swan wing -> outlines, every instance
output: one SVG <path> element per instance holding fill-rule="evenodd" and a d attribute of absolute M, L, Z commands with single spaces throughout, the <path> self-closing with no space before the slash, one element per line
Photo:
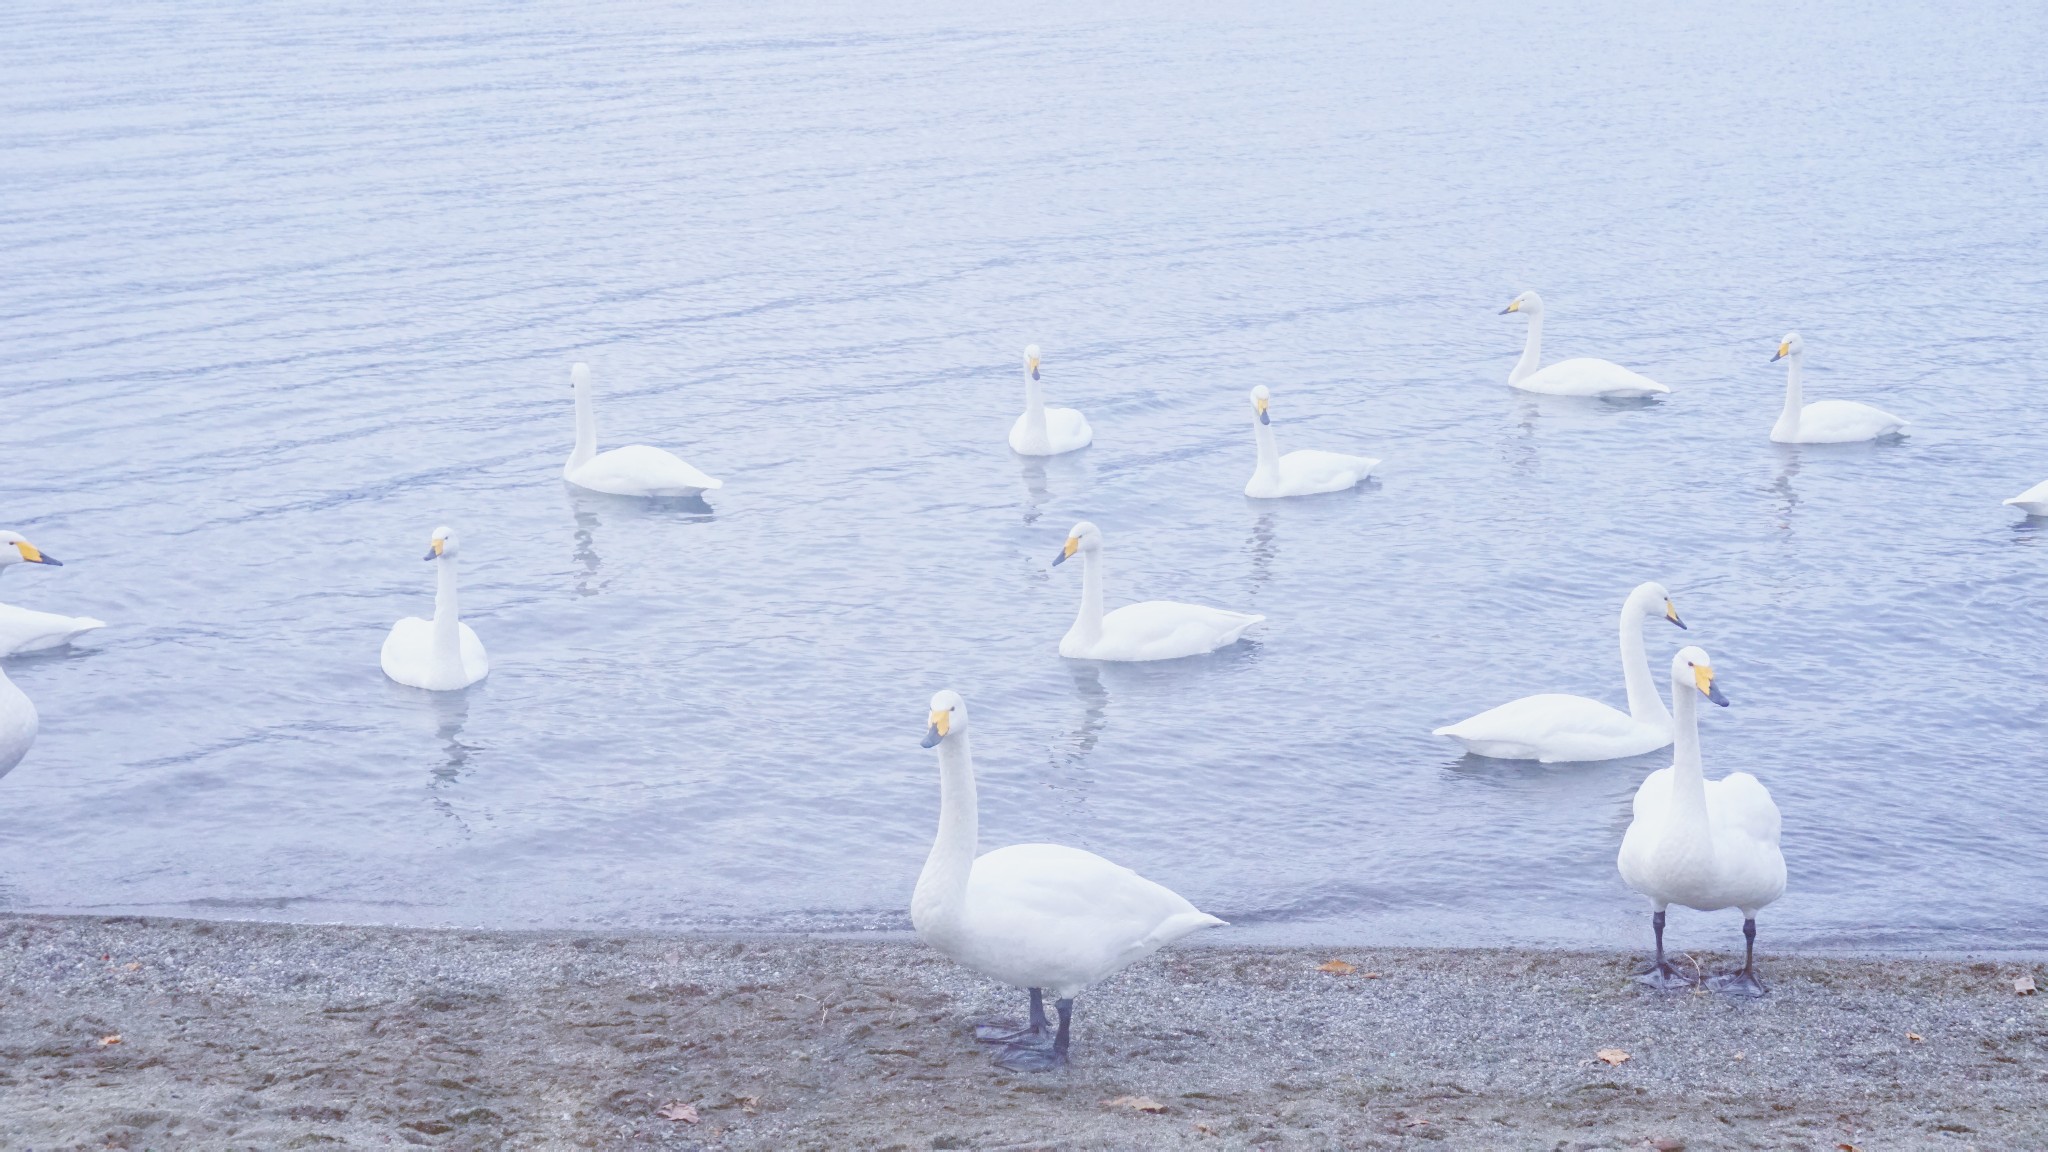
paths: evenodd
<path fill-rule="evenodd" d="M 636 496 L 678 496 L 717 490 L 723 485 L 664 449 L 635 444 L 599 453 L 567 477 L 578 486 L 606 493 Z"/>
<path fill-rule="evenodd" d="M 1871 405 L 1846 400 L 1823 400 L 1808 404 L 1801 409 L 1798 440 L 1803 443 L 1840 443 L 1864 441 L 1887 435 L 1902 434 L 1908 426 L 1907 422 Z"/>
<path fill-rule="evenodd" d="M 1569 694 L 1540 694 L 1511 701 L 1454 724 L 1435 730 L 1434 734 L 1454 738 L 1475 754 L 1502 759 L 1532 759 L 1547 763 L 1567 761 L 1595 761 L 1644 754 L 1671 742 L 1669 730 L 1637 722 L 1632 716 L 1596 700 Z"/>
<path fill-rule="evenodd" d="M 2003 504 L 2016 506 L 2033 515 L 2048 514 L 2048 481 L 2043 481 L 2017 496 L 2004 500 Z"/>
<path fill-rule="evenodd" d="M 485 677 L 489 671 L 489 660 L 485 649 L 475 632 L 467 623 L 460 623 L 460 650 L 466 682 L 473 683 Z"/>
<path fill-rule="evenodd" d="M 1048 435 L 1054 453 L 1076 450 L 1092 443 L 1092 429 L 1083 414 L 1074 408 L 1048 408 L 1046 412 Z"/>
<path fill-rule="evenodd" d="M 1089 656 L 1098 659 L 1141 661 L 1172 659 L 1206 653 L 1237 641 L 1247 629 L 1265 620 L 1264 616 L 1177 602 L 1151 601 L 1124 606 L 1104 616 L 1101 639 Z"/>
<path fill-rule="evenodd" d="M 1723 778 L 1705 782 L 1709 819 L 1713 832 L 1718 904 L 1742 908 L 1747 915 L 1777 899 L 1785 890 L 1786 870 L 1779 844 L 1781 824 L 1780 814 L 1767 789 L 1752 775 L 1738 771 Z"/>
<path fill-rule="evenodd" d="M 44 650 L 59 646 L 86 632 L 105 626 L 103 621 L 89 617 L 73 617 L 0 604 L 0 656 Z"/>
<path fill-rule="evenodd" d="M 1639 397 L 1669 393 L 1669 387 L 1609 361 L 1593 358 L 1574 358 L 1553 363 L 1515 383 L 1514 387 L 1526 391 L 1565 396 Z"/>
<path fill-rule="evenodd" d="M 1017 985 L 1051 987 L 1067 997 L 1194 930 L 1221 923 L 1169 889 L 1090 852 L 1055 844 L 1023 844 L 992 851 L 974 861 L 966 892 L 967 938 L 981 963 L 972 965 Z"/>
<path fill-rule="evenodd" d="M 22 759 L 34 742 L 39 728 L 39 719 L 32 702 L 4 673 L 0 671 L 0 776 L 4 776 Z"/>
<path fill-rule="evenodd" d="M 432 667 L 432 621 L 417 617 L 407 617 L 396 622 L 389 631 L 380 653 L 380 666 L 390 679 L 412 687 L 425 687 Z"/>
<path fill-rule="evenodd" d="M 1318 450 L 1296 450 L 1282 456 L 1278 463 L 1280 493 L 1286 495 L 1309 495 L 1350 489 L 1363 481 L 1379 463 L 1379 459 Z"/>

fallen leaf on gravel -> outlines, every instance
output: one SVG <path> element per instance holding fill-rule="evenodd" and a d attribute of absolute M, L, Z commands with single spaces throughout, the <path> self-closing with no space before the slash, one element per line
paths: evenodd
<path fill-rule="evenodd" d="M 1318 970 L 1327 973 L 1339 975 L 1348 975 L 1356 970 L 1356 966 L 1341 959 L 1331 959 L 1318 966 Z"/>
<path fill-rule="evenodd" d="M 694 1106 L 677 1102 L 671 1102 L 657 1111 L 659 1117 L 667 1120 L 692 1124 L 698 1123 L 700 1118 Z"/>
<path fill-rule="evenodd" d="M 1857 1146 L 1844 1142 L 1836 1146 L 1838 1152 L 1862 1152 Z"/>
<path fill-rule="evenodd" d="M 1416 1118 L 1403 1123 L 1402 1127 L 1415 1128 L 1426 1127 L 1432 1122 L 1423 1118 Z"/>
<path fill-rule="evenodd" d="M 1630 1054 L 1623 1050 L 1616 1048 L 1608 1048 L 1597 1051 L 1596 1055 L 1598 1059 L 1612 1066 L 1617 1066 L 1631 1058 Z"/>
<path fill-rule="evenodd" d="M 1216 1135 L 1215 1130 L 1207 1124 L 1198 1122 L 1193 1125 L 1195 1131 L 1201 1134 L 1211 1136 Z"/>
<path fill-rule="evenodd" d="M 1744 1059 L 1745 1053 L 1739 1052 L 1734 1054 L 1733 1059 L 1737 1061 L 1740 1061 Z"/>
<path fill-rule="evenodd" d="M 2012 981 L 2015 993 L 2022 996 L 2033 994 L 2036 990 L 2036 985 L 2031 975 L 2023 975 Z"/>
<path fill-rule="evenodd" d="M 123 966 L 124 971 L 132 972 L 140 970 L 142 966 L 139 962 L 131 962 Z"/>
<path fill-rule="evenodd" d="M 749 1096 L 735 1095 L 731 1098 L 739 1104 L 744 1112 L 749 1115 L 756 1114 L 759 1102 L 759 1096 Z"/>
<path fill-rule="evenodd" d="M 1686 1146 L 1682 1140 L 1668 1137 L 1647 1140 L 1649 1146 L 1659 1152 L 1683 1152 Z"/>
<path fill-rule="evenodd" d="M 1166 1106 L 1148 1097 L 1140 1096 L 1124 1096 L 1104 1101 L 1102 1106 L 1110 1108 L 1123 1108 L 1146 1113 L 1162 1113 L 1167 1110 Z"/>
<path fill-rule="evenodd" d="M 1924 1037 L 1917 1033 L 1909 1032 L 1906 1035 L 1908 1040 L 1915 1043 L 1924 1042 Z"/>
<path fill-rule="evenodd" d="M 101 1038 L 98 1043 L 103 1047 L 117 1045 L 123 1042 L 123 1037 L 119 1034 L 111 1034 Z"/>

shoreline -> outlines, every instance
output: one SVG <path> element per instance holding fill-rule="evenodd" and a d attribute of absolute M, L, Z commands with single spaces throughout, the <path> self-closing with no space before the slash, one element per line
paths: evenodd
<path fill-rule="evenodd" d="M 2048 994 L 2017 996 L 2011 978 L 2027 973 L 2048 989 L 2048 966 L 2018 957 L 1760 956 L 1772 994 L 1760 1001 L 1642 990 L 1628 980 L 1636 954 L 1535 949 L 1305 948 L 1181 943 L 1079 998 L 1071 1067 L 1040 1075 L 1003 1072 L 970 1037 L 973 1020 L 1020 1014 L 1023 998 L 904 939 L 370 927 L 6 913 L 0 923 L 0 1095 L 9 1101 L 0 1147 L 899 1148 L 1324 1148 L 1328 1147 L 1617 1148 L 2005 1148 L 2048 1145 Z M 1332 958 L 1358 966 L 1346 975 L 1319 969 Z"/>

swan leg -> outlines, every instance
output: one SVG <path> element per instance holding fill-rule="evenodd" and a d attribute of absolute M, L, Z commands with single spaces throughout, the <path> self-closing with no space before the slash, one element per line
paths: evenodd
<path fill-rule="evenodd" d="M 1069 998 L 1056 1001 L 1059 1023 L 1051 1048 L 1026 1042 L 1008 1046 L 996 1060 L 998 1066 L 1014 1071 L 1035 1072 L 1051 1071 L 1066 1065 L 1070 1038 L 1070 1025 L 1073 1001 Z"/>
<path fill-rule="evenodd" d="M 1659 990 L 1689 986 L 1691 981 L 1668 962 L 1665 957 L 1663 939 L 1666 917 L 1665 909 L 1657 909 L 1653 915 L 1653 928 L 1655 939 L 1655 958 L 1651 965 L 1635 977 L 1637 982 Z"/>
<path fill-rule="evenodd" d="M 1737 996 L 1760 997 L 1768 992 L 1755 970 L 1754 961 L 1755 919 L 1747 916 L 1744 922 L 1745 952 L 1745 963 L 1741 971 L 1718 976 L 1711 981 L 1711 986 L 1717 991 Z"/>
<path fill-rule="evenodd" d="M 986 1021 L 975 1026 L 975 1039 L 983 1043 L 1010 1045 L 1025 1043 L 1042 1038 L 1050 1030 L 1050 1024 L 1044 1012 L 1042 990 L 1036 987 L 1028 989 L 1030 1010 L 1028 1024 L 1020 1026 L 1013 1020 Z"/>

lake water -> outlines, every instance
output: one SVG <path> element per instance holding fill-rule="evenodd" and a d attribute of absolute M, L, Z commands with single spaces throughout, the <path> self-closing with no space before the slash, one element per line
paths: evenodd
<path fill-rule="evenodd" d="M 0 517 L 68 565 L 7 572 L 0 600 L 110 621 L 73 650 L 5 665 L 42 711 L 41 740 L 0 787 L 0 907 L 506 926 L 900 929 L 937 814 L 935 759 L 917 746 L 933 690 L 967 696 L 981 773 L 984 846 L 1053 837 L 1126 862 L 1235 923 L 1234 939 L 1646 945 L 1647 910 L 1613 868 L 1634 787 L 1669 758 L 1544 767 L 1466 759 L 1430 729 L 1531 691 L 1572 691 L 1622 703 L 1613 620 L 1636 581 L 1665 581 L 1693 631 L 1649 631 L 1658 682 L 1681 640 L 1707 647 L 1734 706 L 1704 718 L 1707 771 L 1752 770 L 1782 807 L 1790 889 L 1761 919 L 1764 946 L 1967 949 L 2047 945 L 2048 530 L 1998 503 L 2048 475 L 2048 9 L 2038 5 L 1553 5 L 1053 6 L 969 16 L 935 9 L 584 4 L 71 4 L 26 0 L 0 40 Z M 1055 654 L 1079 598 L 1079 573 L 1047 564 L 1080 518 L 1105 531 L 1109 602 L 1178 597 L 1268 615 L 1255 644 L 1166 666 L 1089 666 Z M 442 522 L 462 532 L 464 611 L 494 660 L 486 682 L 445 700 L 385 681 L 377 650 L 393 619 L 432 612 L 426 538 Z M 703 508 L 576 495 L 559 478 L 572 438 L 568 364 L 595 368 L 602 444 L 659 443 L 726 481 Z M 1648 406 L 1531 399 L 1504 386 L 1524 325 L 1497 310 L 1532 286 L 1547 298 L 1546 356 L 1605 355 L 1675 388 Z M 1382 480 L 1351 494 L 1267 504 L 1240 495 L 1253 458 L 1245 391 L 1268 383 L 1281 444 L 1383 456 Z M 1914 421 L 1905 442 L 1798 450 L 1766 442 L 1784 390 L 1776 338 L 1805 335 L 1809 398 L 1861 398 Z M 1048 395 L 1092 418 L 1092 448 L 1036 464 L 1007 451 L 1025 343 L 1041 344 Z M 1737 918 L 1677 912 L 1676 947 L 1737 945 Z"/>

